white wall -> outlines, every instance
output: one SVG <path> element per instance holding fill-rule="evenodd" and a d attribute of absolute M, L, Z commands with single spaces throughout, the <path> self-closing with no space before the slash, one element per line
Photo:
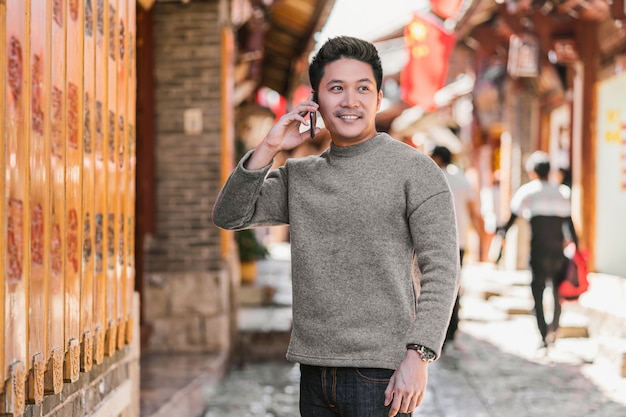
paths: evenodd
<path fill-rule="evenodd" d="M 626 118 L 626 72 L 599 83 L 598 96 L 597 131 L 596 149 L 597 155 L 595 176 L 597 193 L 595 250 L 596 268 L 598 272 L 626 277 Z"/>

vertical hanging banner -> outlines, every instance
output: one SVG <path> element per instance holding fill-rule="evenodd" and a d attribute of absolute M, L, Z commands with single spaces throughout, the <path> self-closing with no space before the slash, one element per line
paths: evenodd
<path fill-rule="evenodd" d="M 66 196 L 65 219 L 66 224 L 65 289 L 66 299 L 65 304 L 66 325 L 65 330 L 68 349 L 65 362 L 64 379 L 69 382 L 75 382 L 79 376 L 81 330 L 80 325 L 81 279 L 82 226 L 81 222 L 82 214 L 82 144 L 83 126 L 82 121 L 83 93 L 83 8 L 79 0 L 72 0 L 67 3 L 67 18 L 66 31 L 67 35 L 66 50 L 66 90 L 67 94 L 66 103 Z"/>
<path fill-rule="evenodd" d="M 96 85 L 95 70 L 95 32 L 96 22 L 92 0 L 85 0 L 84 5 L 83 83 L 83 98 L 82 167 L 82 235 L 81 274 L 82 278 L 81 293 L 81 314 L 80 318 L 82 334 L 81 347 L 81 370 L 87 372 L 92 369 L 93 359 L 93 347 L 95 330 L 94 325 L 94 296 L 95 290 L 94 274 L 95 270 L 94 257 L 94 247 L 95 227 L 94 220 L 95 194 L 94 190 L 95 172 L 94 147 L 95 129 L 95 93 Z"/>
<path fill-rule="evenodd" d="M 30 283 L 29 294 L 29 339 L 28 352 L 30 375 L 30 382 L 27 397 L 30 403 L 42 403 L 44 394 L 44 374 L 48 351 L 47 344 L 47 327 L 48 299 L 47 292 L 49 271 L 50 227 L 50 199 L 48 183 L 49 179 L 50 127 L 48 114 L 50 87 L 50 45 L 49 30 L 50 4 L 48 0 L 31 0 L 31 10 L 36 12 L 30 14 L 30 50 L 31 54 L 30 65 L 30 116 L 27 120 L 29 124 L 30 154 Z"/>
<path fill-rule="evenodd" d="M 408 55 L 408 60 L 400 75 L 400 80 L 402 100 L 411 106 L 418 106 L 427 111 L 433 111 L 436 107 L 434 96 L 435 92 L 444 86 L 447 74 L 450 56 L 455 44 L 456 38 L 454 34 L 446 31 L 438 18 L 420 13 L 415 13 L 413 19 L 405 28 L 404 37 Z"/>
<path fill-rule="evenodd" d="M 431 12 L 443 19 L 449 19 L 457 17 L 460 11 L 462 6 L 463 0 L 430 0 L 431 8 Z"/>

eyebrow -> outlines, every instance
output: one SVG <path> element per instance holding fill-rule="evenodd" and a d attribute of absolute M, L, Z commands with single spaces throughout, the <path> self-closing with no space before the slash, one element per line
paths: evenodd
<path fill-rule="evenodd" d="M 345 80 L 335 79 L 330 79 L 326 84 L 326 85 L 339 84 L 345 84 L 346 82 Z M 374 83 L 371 79 L 367 78 L 364 78 L 357 80 L 356 83 L 365 83 L 374 84 Z"/>

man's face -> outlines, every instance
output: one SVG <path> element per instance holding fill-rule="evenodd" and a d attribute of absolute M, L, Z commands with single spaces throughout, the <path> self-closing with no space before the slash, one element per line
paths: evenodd
<path fill-rule="evenodd" d="M 380 107 L 383 92 L 378 92 L 372 68 L 369 64 L 353 59 L 340 59 L 325 66 L 324 75 L 320 81 L 318 93 L 318 101 L 320 105 L 320 112 L 324 120 L 324 124 L 330 133 L 334 144 L 338 146 L 350 146 L 364 141 L 376 135 L 375 117 Z"/>

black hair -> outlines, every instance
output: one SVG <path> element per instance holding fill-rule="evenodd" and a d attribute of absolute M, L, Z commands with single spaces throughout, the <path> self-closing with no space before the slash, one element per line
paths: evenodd
<path fill-rule="evenodd" d="M 439 157 L 442 163 L 446 165 L 450 164 L 452 161 L 452 155 L 450 151 L 447 147 L 443 146 L 435 146 L 431 153 L 431 158 L 438 157 Z"/>
<path fill-rule="evenodd" d="M 326 65 L 340 59 L 355 59 L 370 65 L 372 68 L 377 87 L 377 91 L 381 91 L 383 74 L 381 61 L 376 47 L 370 42 L 357 38 L 346 36 L 339 36 L 330 39 L 322 46 L 313 59 L 309 67 L 309 78 L 311 86 L 315 93 L 318 91 L 320 81 L 323 76 Z"/>
<path fill-rule="evenodd" d="M 535 151 L 530 155 L 526 161 L 525 167 L 527 172 L 534 171 L 537 176 L 541 179 L 547 179 L 551 168 L 549 160 L 549 155 L 542 151 Z"/>
<path fill-rule="evenodd" d="M 542 179 L 546 179 L 548 177 L 550 170 L 550 165 L 549 161 L 540 161 L 535 164 L 533 168 L 534 172 L 536 173 L 538 177 Z"/>

